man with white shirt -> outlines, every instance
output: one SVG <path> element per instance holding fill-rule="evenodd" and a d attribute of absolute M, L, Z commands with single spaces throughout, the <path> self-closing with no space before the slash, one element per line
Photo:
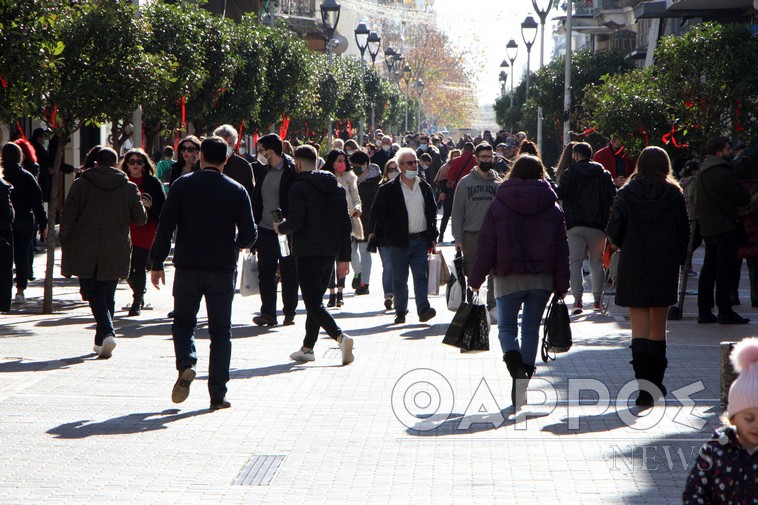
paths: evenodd
<path fill-rule="evenodd" d="M 413 277 L 415 301 L 419 320 L 425 322 L 433 318 L 437 313 L 430 305 L 428 299 L 428 271 L 427 252 L 435 250 L 438 231 L 436 227 L 436 214 L 437 208 L 432 189 L 428 183 L 418 177 L 418 162 L 415 150 L 408 148 L 401 148 L 396 155 L 400 176 L 379 188 L 371 212 L 378 225 L 383 231 L 385 238 L 390 244 L 393 279 L 394 298 L 396 313 L 395 324 L 403 324 L 407 313 L 408 299 L 408 276 L 409 266 Z"/>

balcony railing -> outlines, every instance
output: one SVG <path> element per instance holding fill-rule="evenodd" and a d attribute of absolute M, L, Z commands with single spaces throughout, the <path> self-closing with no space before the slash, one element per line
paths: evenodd
<path fill-rule="evenodd" d="M 634 7 L 642 1 L 640 0 L 594 0 L 594 5 L 597 10 L 618 10 L 622 9 L 626 7 Z"/>
<path fill-rule="evenodd" d="M 318 7 L 317 0 L 279 0 L 277 14 L 281 15 L 303 17 L 313 17 L 318 15 Z"/>

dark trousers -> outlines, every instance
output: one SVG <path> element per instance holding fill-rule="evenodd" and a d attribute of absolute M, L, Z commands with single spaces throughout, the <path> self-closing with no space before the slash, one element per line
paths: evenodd
<path fill-rule="evenodd" d="M 11 307 L 13 280 L 13 255 L 12 232 L 8 230 L 0 232 L 0 312 L 8 312 Z"/>
<path fill-rule="evenodd" d="M 20 290 L 25 290 L 28 285 L 28 281 L 31 274 L 31 262 L 30 258 L 33 258 L 33 241 L 35 233 L 34 220 L 32 217 L 16 218 L 13 223 L 13 229 L 14 255 L 16 271 L 15 285 Z"/>
<path fill-rule="evenodd" d="M 146 269 L 149 257 L 149 250 L 134 246 L 132 250 L 129 276 L 127 281 L 133 292 L 133 297 L 135 302 L 142 301 L 146 288 Z"/>
<path fill-rule="evenodd" d="M 177 371 L 197 364 L 197 355 L 194 334 L 200 302 L 205 296 L 210 342 L 208 388 L 211 400 L 220 400 L 225 397 L 227 390 L 226 385 L 229 380 L 229 371 L 231 355 L 231 315 L 234 293 L 233 272 L 212 272 L 176 269 L 173 288 L 174 304 L 174 315 L 172 329 Z"/>
<path fill-rule="evenodd" d="M 443 215 L 441 220 L 439 236 L 438 242 L 443 242 L 443 237 L 452 213 L 453 204 L 454 190 L 450 189 L 445 190 L 446 199 L 442 202 L 443 210 Z"/>
<path fill-rule="evenodd" d="M 119 280 L 110 280 L 100 281 L 96 280 L 96 274 L 97 270 L 96 268 L 93 278 L 80 278 L 81 284 L 87 295 L 89 305 L 96 322 L 95 345 L 101 345 L 105 337 L 109 335 L 115 335 L 115 331 L 113 325 L 113 316 L 115 312 L 115 291 Z"/>
<path fill-rule="evenodd" d="M 758 305 L 758 257 L 753 257 L 749 258 L 744 258 L 748 268 L 750 287 L 750 293 L 751 303 L 754 307 Z"/>
<path fill-rule="evenodd" d="M 297 277 L 299 282 L 303 300 L 307 313 L 305 327 L 306 331 L 303 346 L 307 348 L 313 348 L 316 343 L 320 328 L 324 329 L 329 336 L 335 339 L 341 334 L 341 330 L 323 304 L 323 296 L 332 277 L 335 265 L 334 257 L 310 257 L 308 258 L 297 258 L 296 262 L 297 268 Z"/>
<path fill-rule="evenodd" d="M 723 234 L 704 238 L 705 248 L 704 262 L 700 273 L 698 285 L 698 308 L 701 313 L 710 312 L 714 305 L 714 284 L 715 286 L 715 303 L 720 315 L 729 315 L 732 311 L 731 295 L 736 291 L 735 278 L 735 273 L 737 262 L 737 241 L 736 232 L 729 232 Z"/>
<path fill-rule="evenodd" d="M 276 269 L 278 264 L 282 287 L 283 315 L 294 317 L 298 302 L 298 282 L 295 263 L 293 256 L 281 257 L 277 235 L 274 231 L 258 227 L 258 238 L 256 244 L 258 255 L 259 277 L 259 286 L 261 301 L 261 314 L 275 318 L 277 313 L 276 307 L 277 293 Z"/>

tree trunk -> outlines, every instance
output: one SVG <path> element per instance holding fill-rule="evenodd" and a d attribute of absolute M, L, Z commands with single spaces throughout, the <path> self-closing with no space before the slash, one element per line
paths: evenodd
<path fill-rule="evenodd" d="M 53 313 L 53 281 L 55 261 L 55 250 L 56 244 L 55 229 L 57 209 L 62 208 L 63 192 L 61 188 L 62 179 L 61 174 L 61 167 L 65 150 L 68 140 L 68 135 L 60 132 L 58 146 L 52 168 L 53 172 L 52 175 L 51 192 L 49 202 L 47 236 L 46 242 L 47 250 L 47 259 L 45 273 L 43 305 L 42 314 L 49 314 Z"/>

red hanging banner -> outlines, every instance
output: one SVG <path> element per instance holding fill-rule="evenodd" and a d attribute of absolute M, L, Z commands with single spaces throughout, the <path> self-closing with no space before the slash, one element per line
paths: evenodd
<path fill-rule="evenodd" d="M 20 121 L 17 121 L 17 127 L 20 137 L 21 138 L 25 140 L 27 140 L 27 139 L 21 126 L 21 125 Z"/>
<path fill-rule="evenodd" d="M 238 131 L 238 137 L 237 142 L 235 146 L 235 152 L 239 147 L 242 140 L 244 123 L 244 120 L 240 123 Z"/>
<path fill-rule="evenodd" d="M 279 130 L 279 135 L 281 139 L 285 139 L 287 135 L 289 127 L 290 121 L 288 117 L 283 115 L 282 118 L 282 123 Z"/>
<path fill-rule="evenodd" d="M 185 130 L 186 122 L 186 105 L 185 98 L 183 95 L 181 98 L 181 128 Z"/>

